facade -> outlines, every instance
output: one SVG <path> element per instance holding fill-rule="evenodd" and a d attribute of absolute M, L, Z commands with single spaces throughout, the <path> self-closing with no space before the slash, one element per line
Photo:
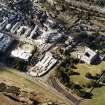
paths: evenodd
<path fill-rule="evenodd" d="M 38 25 L 36 25 L 30 34 L 29 38 L 31 38 L 32 39 L 36 33 L 38 29 Z"/>
<path fill-rule="evenodd" d="M 8 18 L 4 18 L 2 22 L 0 24 L 0 30 L 2 30 L 8 23 Z"/>
<path fill-rule="evenodd" d="M 84 51 L 83 53 L 79 55 L 80 60 L 88 64 L 90 64 L 94 62 L 99 56 L 96 52 L 87 47 L 86 48 L 85 46 Z"/>
<path fill-rule="evenodd" d="M 31 76 L 35 76 L 39 77 L 43 75 L 49 71 L 57 62 L 57 60 L 53 58 L 52 54 L 50 52 L 46 52 L 46 53 L 43 59 L 36 64 L 35 67 L 34 67 L 30 70 L 28 72 Z"/>
<path fill-rule="evenodd" d="M 25 44 L 23 44 L 19 46 L 19 47 L 15 49 L 11 52 L 11 56 L 14 57 L 21 59 L 25 61 L 28 61 L 29 59 L 32 55 L 33 49 L 34 51 L 34 46 L 27 43 Z"/>
<path fill-rule="evenodd" d="M 5 52 L 10 45 L 13 41 L 13 39 L 9 36 L 3 33 L 0 33 L 0 52 Z"/>
<path fill-rule="evenodd" d="M 12 27 L 11 32 L 12 33 L 14 34 L 19 28 L 21 25 L 21 24 L 22 23 L 18 22 Z"/>

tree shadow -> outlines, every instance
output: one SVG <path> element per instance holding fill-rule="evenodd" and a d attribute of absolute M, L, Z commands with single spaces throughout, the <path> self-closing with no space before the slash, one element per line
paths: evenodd
<path fill-rule="evenodd" d="M 78 72 L 73 71 L 71 74 L 72 75 L 80 75 L 80 73 Z"/>
<path fill-rule="evenodd" d="M 100 57 L 98 55 L 97 58 L 90 64 L 95 65 L 99 65 L 101 62 L 102 61 Z"/>

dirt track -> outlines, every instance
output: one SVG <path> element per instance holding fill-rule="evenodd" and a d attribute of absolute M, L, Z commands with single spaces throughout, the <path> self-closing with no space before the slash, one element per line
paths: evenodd
<path fill-rule="evenodd" d="M 51 83 L 52 81 L 52 86 L 59 92 L 61 93 L 68 99 L 75 105 L 79 105 L 80 104 L 80 100 L 79 100 L 71 94 L 63 89 L 56 80 L 56 78 L 52 78 Z"/>
<path fill-rule="evenodd" d="M 2 94 L 0 94 L 0 105 L 22 105 L 22 104 L 14 101 L 8 98 Z"/>

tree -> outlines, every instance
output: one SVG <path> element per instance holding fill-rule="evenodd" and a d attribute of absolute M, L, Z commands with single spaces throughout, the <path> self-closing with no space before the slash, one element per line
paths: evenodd
<path fill-rule="evenodd" d="M 14 7 L 16 7 L 16 11 L 20 11 L 22 14 L 26 16 L 27 15 L 31 14 L 32 12 L 32 10 L 33 4 L 31 0 L 22 0 L 19 2 L 14 3 Z"/>
<path fill-rule="evenodd" d="M 81 32 L 80 34 L 80 38 L 83 39 L 87 39 L 88 36 L 86 32 Z"/>
<path fill-rule="evenodd" d="M 88 73 L 85 74 L 85 77 L 91 79 L 92 78 L 92 74 L 88 72 Z"/>
<path fill-rule="evenodd" d="M 6 84 L 4 83 L 0 83 L 0 92 L 5 92 L 6 90 Z"/>
<path fill-rule="evenodd" d="M 58 75 L 60 79 L 63 83 L 69 83 L 69 79 L 70 79 L 68 74 L 67 73 L 65 68 L 61 67 L 60 68 L 58 72 Z"/>
<path fill-rule="evenodd" d="M 82 90 L 81 92 L 80 90 L 79 96 L 87 99 L 91 99 L 91 98 L 93 94 Z"/>
<path fill-rule="evenodd" d="M 100 7 L 104 7 L 105 5 L 105 0 L 96 0 L 96 4 L 100 6 Z"/>

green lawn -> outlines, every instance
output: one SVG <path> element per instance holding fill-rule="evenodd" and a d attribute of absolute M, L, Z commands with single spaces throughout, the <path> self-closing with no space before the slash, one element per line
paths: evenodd
<path fill-rule="evenodd" d="M 102 69 L 103 70 L 104 69 L 105 71 L 105 62 L 103 62 L 98 65 L 92 65 L 80 64 L 76 65 L 77 69 L 74 69 L 75 71 L 80 73 L 80 75 L 76 75 L 69 77 L 75 82 L 76 82 L 81 85 L 85 84 L 90 81 L 88 80 L 90 79 L 86 79 L 85 76 L 86 73 L 89 72 L 93 75 L 97 74 L 95 73 L 100 73 Z M 100 88 L 95 88 L 92 93 L 93 93 L 93 95 L 92 99 L 86 100 L 88 99 L 82 101 L 81 105 L 105 105 L 105 86 L 104 86 Z"/>
<path fill-rule="evenodd" d="M 92 99 L 88 100 L 82 102 L 81 105 L 105 105 L 105 86 L 102 86 L 104 87 L 94 89 L 92 93 L 93 93 L 94 97 L 93 95 Z"/>
<path fill-rule="evenodd" d="M 77 69 L 72 69 L 75 71 L 79 73 L 80 73 L 80 75 L 76 75 L 70 76 L 70 77 L 72 81 L 81 85 L 83 85 L 89 82 L 90 80 L 85 77 L 85 74 L 89 72 L 90 73 L 94 76 L 97 74 L 95 73 L 100 74 L 101 72 L 101 70 L 105 69 L 105 62 L 101 62 L 101 63 L 97 65 L 93 65 L 81 64 L 76 65 Z"/>

